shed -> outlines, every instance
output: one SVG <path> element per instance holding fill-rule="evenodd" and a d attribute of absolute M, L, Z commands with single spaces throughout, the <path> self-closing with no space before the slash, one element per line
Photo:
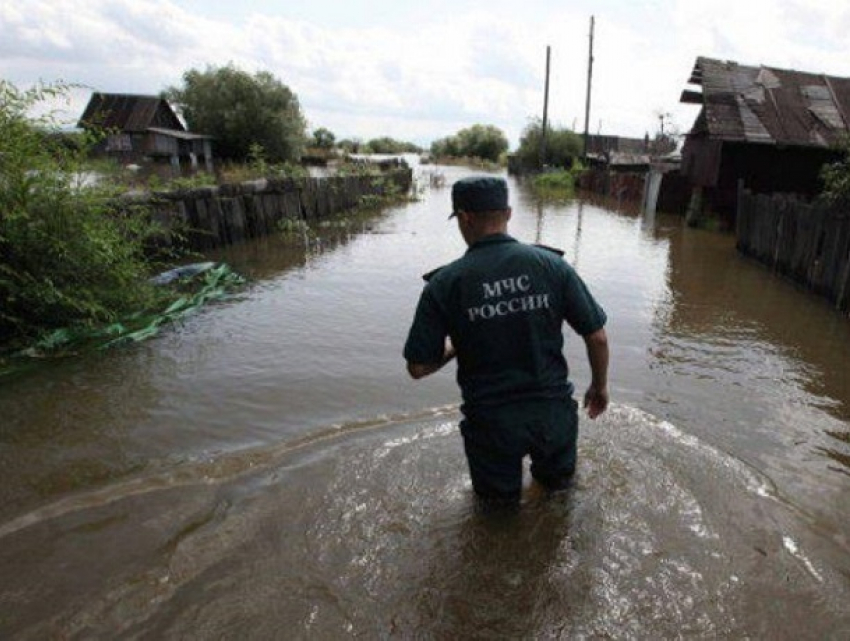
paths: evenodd
<path fill-rule="evenodd" d="M 124 164 L 148 161 L 158 162 L 167 161 L 177 169 L 186 164 L 195 169 L 202 162 L 208 170 L 212 170 L 211 136 L 186 131 L 185 127 L 166 100 L 156 96 L 94 92 L 79 122 L 80 128 L 101 130 L 105 133 L 103 141 L 96 146 L 96 152 L 115 158 Z"/>
<path fill-rule="evenodd" d="M 734 62 L 698 57 L 688 82 L 702 90 L 685 89 L 680 102 L 701 105 L 701 109 L 686 139 L 682 152 L 682 170 L 696 190 L 715 211 L 734 215 L 739 180 L 750 190 L 761 193 L 788 192 L 811 197 L 821 189 L 819 174 L 823 165 L 839 157 L 838 145 L 847 134 L 850 114 L 850 79 L 814 73 L 759 66 L 746 66 Z"/>

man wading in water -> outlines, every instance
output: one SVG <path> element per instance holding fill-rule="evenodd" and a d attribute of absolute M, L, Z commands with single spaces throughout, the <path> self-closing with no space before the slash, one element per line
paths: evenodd
<path fill-rule="evenodd" d="M 502 178 L 473 176 L 454 183 L 452 191 L 453 214 L 469 250 L 462 257 L 428 275 L 404 349 L 408 371 L 415 380 L 433 374 L 457 355 L 457 378 L 463 398 L 461 427 L 474 492 L 482 499 L 511 504 L 519 503 L 522 485 L 522 459 L 530 454 L 532 478 L 551 491 L 566 488 L 575 470 L 578 414 L 563 352 L 563 320 L 584 339 L 593 378 L 583 400 L 591 420 L 604 412 L 608 404 L 607 375 L 609 354 L 605 329 L 606 316 L 578 275 L 555 250 L 523 244 L 506 234 L 510 215 L 507 184 Z"/>

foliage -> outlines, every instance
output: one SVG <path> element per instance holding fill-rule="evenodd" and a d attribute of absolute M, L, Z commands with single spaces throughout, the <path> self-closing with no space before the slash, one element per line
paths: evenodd
<path fill-rule="evenodd" d="M 430 148 L 431 155 L 437 158 L 457 158 L 462 156 L 459 143 L 457 136 L 447 136 L 433 141 Z"/>
<path fill-rule="evenodd" d="M 190 190 L 204 187 L 215 186 L 217 182 L 215 175 L 201 171 L 191 176 L 181 176 L 164 179 L 154 173 L 147 179 L 147 186 L 150 191 L 171 191 Z"/>
<path fill-rule="evenodd" d="M 312 146 L 321 149 L 333 149 L 335 142 L 335 136 L 329 129 L 321 127 L 313 131 L 313 137 L 311 142 Z"/>
<path fill-rule="evenodd" d="M 377 164 L 369 162 L 359 161 L 347 162 L 338 166 L 336 172 L 336 176 L 373 176 L 377 177 L 381 175 L 381 169 Z"/>
<path fill-rule="evenodd" d="M 0 377 L 23 368 L 28 360 L 49 357 L 59 357 L 89 349 L 106 349 L 123 343 L 140 342 L 156 335 L 162 326 L 178 320 L 209 302 L 226 297 L 233 288 L 244 283 L 244 279 L 229 268 L 226 264 L 204 263 L 189 271 L 189 275 L 180 278 L 169 286 L 169 293 L 174 293 L 178 296 L 163 297 L 160 309 L 136 312 L 106 325 L 95 327 L 65 327 L 53 330 L 25 349 L 15 353 L 5 360 L 0 359 Z"/>
<path fill-rule="evenodd" d="M 117 210 L 115 190 L 108 181 L 87 181 L 86 152 L 93 142 L 93 134 L 85 134 L 78 146 L 57 143 L 61 138 L 47 134 L 57 126 L 50 115 L 33 120 L 27 115 L 42 102 L 63 97 L 69 88 L 63 85 L 40 85 L 24 92 L 6 81 L 0 81 L 0 343 L 31 338 L 53 328 L 115 321 L 120 314 L 141 308 L 158 298 L 154 288 L 146 283 L 148 266 L 144 256 L 145 242 L 158 231 L 144 213 L 131 209 Z"/>
<path fill-rule="evenodd" d="M 278 221 L 277 226 L 279 231 L 285 236 L 302 236 L 309 235 L 310 232 L 309 225 L 305 219 L 285 217 Z"/>
<path fill-rule="evenodd" d="M 566 128 L 558 127 L 547 128 L 544 166 L 563 168 L 571 168 L 573 160 L 581 155 L 583 147 L 583 142 L 580 135 Z M 540 167 L 540 152 L 542 132 L 542 122 L 538 119 L 532 119 L 526 127 L 521 135 L 519 147 L 516 153 L 520 165 L 524 167 Z"/>
<path fill-rule="evenodd" d="M 532 179 L 532 186 L 536 194 L 541 197 L 548 200 L 553 199 L 558 200 L 566 198 L 573 198 L 577 177 L 584 169 L 580 162 L 575 162 L 570 169 L 560 169 L 536 174 Z"/>
<path fill-rule="evenodd" d="M 437 157 L 459 157 L 476 158 L 493 162 L 498 162 L 503 154 L 507 151 L 509 144 L 506 136 L 500 129 L 492 125 L 477 124 L 461 130 L 454 135 L 435 141 L 431 147 L 431 154 Z"/>
<path fill-rule="evenodd" d="M 337 143 L 337 147 L 341 150 L 347 153 L 360 153 L 361 149 L 365 148 L 363 141 L 357 138 L 352 139 L 345 139 L 341 140 Z"/>
<path fill-rule="evenodd" d="M 410 142 L 399 141 L 389 137 L 381 137 L 369 140 L 367 144 L 361 148 L 360 153 L 389 154 L 414 153 L 420 152 L 421 148 Z"/>
<path fill-rule="evenodd" d="M 506 156 L 502 155 L 498 162 L 494 162 L 478 158 L 462 156 L 454 157 L 449 157 L 443 156 L 437 159 L 440 165 L 455 166 L 460 166 L 479 169 L 490 172 L 497 172 L 503 169 L 506 163 Z"/>
<path fill-rule="evenodd" d="M 271 163 L 267 160 L 265 152 L 261 145 L 255 143 L 251 145 L 246 162 L 220 164 L 218 171 L 222 183 L 235 183 L 266 178 L 300 178 L 309 176 L 307 169 L 301 165 L 293 162 Z"/>
<path fill-rule="evenodd" d="M 261 145 L 272 162 L 298 161 L 306 142 L 306 123 L 296 95 L 284 84 L 270 73 L 263 71 L 251 75 L 230 64 L 224 67 L 208 66 L 204 72 L 193 68 L 183 74 L 183 87 L 169 87 L 163 96 L 175 104 L 182 114 L 191 130 L 214 136 L 215 152 L 217 156 L 232 160 L 243 160 L 249 157 L 252 145 Z"/>
<path fill-rule="evenodd" d="M 850 137 L 846 137 L 839 146 L 841 157 L 834 162 L 826 164 L 821 168 L 820 177 L 824 187 L 819 198 L 830 204 L 845 203 L 850 202 Z"/>

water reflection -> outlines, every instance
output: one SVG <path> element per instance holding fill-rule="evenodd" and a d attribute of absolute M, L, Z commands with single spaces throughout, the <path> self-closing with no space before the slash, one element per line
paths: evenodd
<path fill-rule="evenodd" d="M 500 513 L 474 513 L 456 525 L 443 527 L 438 523 L 432 534 L 433 547 L 429 554 L 428 571 L 422 580 L 424 588 L 418 599 L 418 615 L 421 621 L 430 623 L 431 632 L 438 638 L 447 638 L 461 634 L 479 637 L 529 638 L 537 635 L 552 623 L 549 619 L 555 603 L 564 627 L 571 620 L 571 611 L 581 611 L 587 598 L 587 586 L 575 577 L 561 582 L 560 571 L 576 563 L 571 538 L 572 497 L 566 493 L 527 504 L 520 512 Z"/>
<path fill-rule="evenodd" d="M 422 285 L 421 274 L 455 258 L 466 249 L 448 215 L 448 189 L 429 189 L 419 201 L 352 224 L 245 243 L 216 254 L 252 280 L 239 296 L 201 311 L 146 344 L 42 367 L 0 387 L 0 576 L 0 604 L 0 635 L 36 638 L 71 636 L 189 637 L 198 635 L 271 637 L 285 629 L 302 638 L 409 636 L 472 637 L 498 628 L 520 637 L 617 637 L 828 635 L 840 629 L 846 604 L 847 541 L 844 529 L 850 506 L 850 395 L 845 365 L 850 359 L 850 324 L 817 300 L 736 255 L 732 238 L 686 229 L 679 218 L 655 217 L 600 202 L 541 203 L 513 180 L 514 236 L 563 249 L 610 314 L 613 408 L 602 422 L 582 421 L 580 483 L 561 503 L 527 497 L 522 511 L 509 520 L 482 520 L 474 510 L 456 423 L 458 394 L 451 367 L 416 386 L 405 378 L 400 350 Z M 583 343 L 571 336 L 566 348 L 578 390 L 588 382 Z M 447 185 L 467 171 L 444 168 Z"/>
<path fill-rule="evenodd" d="M 850 324 L 819 298 L 801 291 L 758 265 L 737 255 L 733 237 L 680 228 L 667 222 L 658 232 L 670 240 L 669 306 L 653 338 L 651 367 L 677 379 L 679 388 L 688 381 L 706 380 L 720 386 L 721 395 L 716 388 L 696 402 L 722 405 L 728 415 L 730 399 L 741 399 L 734 406 L 746 415 L 753 416 L 747 397 L 755 394 L 771 401 L 773 408 L 805 407 L 815 412 L 820 410 L 840 421 L 850 420 L 850 391 L 846 363 L 850 361 Z M 825 421 L 807 421 L 793 427 L 795 442 L 811 439 L 811 427 Z M 823 429 L 821 433 L 834 438 L 835 430 Z"/>

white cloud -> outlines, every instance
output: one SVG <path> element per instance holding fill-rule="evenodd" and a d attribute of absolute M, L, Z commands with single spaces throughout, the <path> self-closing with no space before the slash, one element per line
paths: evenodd
<path fill-rule="evenodd" d="M 501 126 L 515 142 L 528 119 L 542 113 L 545 45 L 552 45 L 550 120 L 583 129 L 589 17 L 597 9 L 591 131 L 633 136 L 656 130 L 658 112 L 670 112 L 681 129 L 688 129 L 696 109 L 677 103 L 697 55 L 849 76 L 850 52 L 845 36 L 850 26 L 850 9 L 845 1 L 804 2 L 797 0 L 656 0 L 600 10 L 589 0 L 568 3 L 528 0 L 522 5 L 498 1 L 487 6 L 459 0 L 432 12 L 416 11 L 416 23 L 404 23 L 404 4 L 386 21 L 375 11 L 366 28 L 339 26 L 343 21 L 304 20 L 291 6 L 278 9 L 271 2 L 250 14 L 229 3 L 227 17 L 217 16 L 215 2 L 202 15 L 183 9 L 179 0 L 27 0 L 0 5 L 0 75 L 19 84 L 61 78 L 105 91 L 155 93 L 178 81 L 185 70 L 232 62 L 250 71 L 267 69 L 296 92 L 312 126 L 328 126 L 340 136 L 370 137 L 384 135 L 426 142 L 478 122 Z M 77 114 L 88 99 L 75 96 Z M 358 3 L 368 13 L 369 2 Z"/>

